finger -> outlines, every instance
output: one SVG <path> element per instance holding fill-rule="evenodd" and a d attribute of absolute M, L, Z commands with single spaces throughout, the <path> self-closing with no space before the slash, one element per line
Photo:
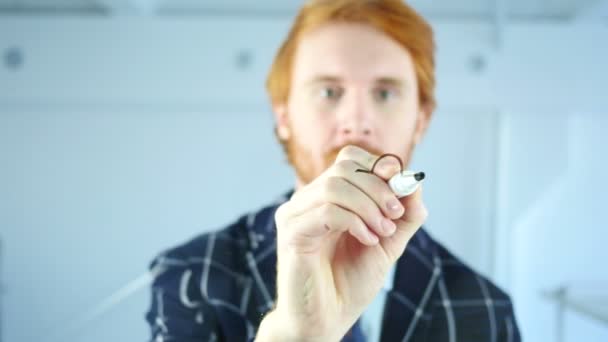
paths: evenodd
<path fill-rule="evenodd" d="M 405 224 L 422 225 L 428 216 L 428 212 L 423 202 L 422 189 L 422 185 L 419 185 L 417 190 L 413 193 L 411 195 L 400 198 L 400 202 L 401 202 L 405 210 L 404 216 L 399 220 Z"/>
<path fill-rule="evenodd" d="M 394 155 L 385 155 L 381 156 L 376 165 L 373 169 L 373 174 L 379 177 L 385 181 L 387 181 L 395 175 L 400 172 L 402 168 L 401 159 L 397 159 Z"/>
<path fill-rule="evenodd" d="M 422 200 L 422 187 L 419 187 L 412 195 L 401 198 L 401 202 L 404 206 L 405 212 L 402 218 L 395 220 L 397 228 L 393 235 L 384 239 L 381 242 L 388 256 L 394 261 L 400 257 L 409 241 L 423 224 L 428 216 L 428 212 Z"/>
<path fill-rule="evenodd" d="M 378 207 L 387 218 L 396 219 L 402 217 L 404 210 L 403 206 L 397 197 L 390 188 L 387 182 L 383 180 L 376 175 L 362 172 L 355 172 L 361 166 L 352 160 L 341 160 L 335 164 L 328 170 L 328 174 L 344 178 L 359 189 L 374 201 Z"/>
<path fill-rule="evenodd" d="M 389 179 L 401 170 L 401 160 L 392 156 L 386 156 L 379 160 L 378 160 L 379 156 L 368 152 L 361 148 L 353 145 L 348 145 L 340 151 L 336 159 L 336 163 L 343 160 L 351 160 L 361 165 L 363 170 L 369 171 L 373 170 L 376 175 L 385 180 Z M 374 167 L 377 160 L 379 162 Z"/>
<path fill-rule="evenodd" d="M 359 216 L 339 206 L 328 203 L 323 205 L 298 216 L 288 219 L 287 224 L 288 230 L 279 228 L 278 234 L 281 240 L 296 251 L 302 253 L 313 253 L 317 251 L 330 233 L 336 232 L 341 233 L 348 232 L 363 244 L 371 246 L 376 245 L 379 241 L 378 237 L 371 232 Z"/>
<path fill-rule="evenodd" d="M 351 160 L 357 163 L 366 170 L 370 170 L 376 160 L 378 156 L 368 152 L 360 147 L 352 145 L 348 145 L 341 149 L 336 158 L 335 163 L 344 160 Z"/>
<path fill-rule="evenodd" d="M 374 230 L 378 234 L 384 236 L 389 236 L 396 230 L 396 224 L 386 217 L 371 198 L 354 185 L 344 178 L 332 176 L 329 176 L 322 181 L 301 192 L 291 205 L 292 209 L 292 216 L 300 215 L 307 211 L 320 206 L 326 203 L 332 203 L 350 211 L 358 215 L 369 228 Z"/>

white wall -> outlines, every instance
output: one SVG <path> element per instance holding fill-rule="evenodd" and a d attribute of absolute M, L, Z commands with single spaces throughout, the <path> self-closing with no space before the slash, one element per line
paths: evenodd
<path fill-rule="evenodd" d="M 541 341 L 551 335 L 551 340 L 557 339 L 559 328 L 555 319 L 558 310 L 558 304 L 538 295 L 543 292 L 553 291 L 562 286 L 568 286 L 571 292 L 585 294 L 586 289 L 602 286 L 606 303 L 608 283 L 608 269 L 605 265 L 608 234 L 608 217 L 606 213 L 608 182 L 604 177 L 608 172 L 608 160 L 605 150 L 607 144 L 608 119 L 606 115 L 578 113 L 565 116 L 545 116 L 531 119 L 527 116 L 515 117 L 511 120 L 512 137 L 516 139 L 511 157 L 513 171 L 510 176 L 511 184 L 519 183 L 519 187 L 534 195 L 526 206 L 513 211 L 513 247 L 512 282 L 513 294 L 518 301 L 519 319 L 530 340 Z M 565 341 L 606 341 L 608 337 L 608 328 L 594 321 L 584 320 L 569 310 L 563 330 Z M 523 130 L 542 132 L 543 139 L 531 139 L 532 135 L 520 135 Z M 513 194 L 512 198 L 514 205 L 519 194 Z M 599 296 L 594 302 L 602 304 Z"/>
<path fill-rule="evenodd" d="M 5 327 L 8 341 L 34 341 L 79 317 L 85 310 L 144 271 L 154 254 L 202 231 L 218 227 L 240 213 L 273 199 L 290 186 L 290 174 L 281 161 L 279 148 L 274 145 L 269 114 L 254 109 L 244 113 L 224 112 L 220 115 L 175 112 L 159 114 L 120 112 L 34 112 L 4 113 L 0 122 L 0 153 L 5 161 L 0 172 L 3 190 L 2 209 L 2 236 L 5 247 Z M 111 340 L 142 340 L 144 329 L 142 315 L 149 299 L 142 296 L 126 316 L 121 308 L 113 313 L 125 323 L 115 326 L 107 325 L 104 333 L 85 340 L 100 341 L 102 336 L 115 335 Z M 238 137 L 238 141 L 220 145 L 228 134 Z M 243 193 L 234 193 L 236 187 L 242 187 Z M 119 328 L 128 323 L 132 328 Z"/>
<path fill-rule="evenodd" d="M 115 290 L 142 273 L 153 254 L 200 232 L 218 227 L 242 212 L 266 203 L 291 185 L 291 174 L 272 135 L 272 123 L 262 85 L 270 61 L 289 20 L 117 18 L 0 18 L 0 50 L 15 46 L 23 49 L 25 60 L 20 70 L 0 69 L 0 232 L 4 247 L 2 278 L 7 290 L 3 297 L 4 338 L 8 341 L 33 341 L 59 331 Z M 599 89 L 605 89 L 607 46 L 597 43 L 608 36 L 607 27 L 520 25 L 507 28 L 504 47 L 494 49 L 491 27 L 480 23 L 435 23 L 438 36 L 439 109 L 426 139 L 416 154 L 414 165 L 430 174 L 424 192 L 431 214 L 428 224 L 432 233 L 472 265 L 512 290 L 525 336 L 530 341 L 543 341 L 552 330 L 553 314 L 538 292 L 586 274 L 608 279 L 606 270 L 582 271 L 581 265 L 591 262 L 586 251 L 589 242 L 597 258 L 608 257 L 600 242 L 601 211 L 602 196 L 591 176 L 584 187 L 574 187 L 574 174 L 601 171 L 601 147 L 606 145 L 604 116 L 577 115 L 585 113 L 606 114 L 608 99 Z M 148 305 L 147 291 L 141 291 L 104 316 L 67 337 L 69 341 L 144 340 L 148 334 L 142 316 Z M 570 230 L 579 214 L 567 214 L 574 193 L 581 197 L 574 209 L 587 213 L 576 231 Z M 474 55 L 485 59 L 485 68 L 477 73 L 469 66 Z M 244 52 L 252 55 L 250 66 L 239 69 L 237 60 Z M 572 259 L 557 247 L 575 241 Z M 606 337 L 606 328 L 596 327 L 597 336 Z M 552 234 L 554 230 L 573 232 L 567 236 Z M 588 332 L 579 324 L 568 331 Z"/>

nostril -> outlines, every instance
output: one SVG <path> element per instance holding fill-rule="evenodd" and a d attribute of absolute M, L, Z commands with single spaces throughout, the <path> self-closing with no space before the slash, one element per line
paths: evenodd
<path fill-rule="evenodd" d="M 359 129 L 355 130 L 350 128 L 345 128 L 341 130 L 341 133 L 345 135 L 354 135 L 354 134 L 367 136 L 371 135 L 371 129 Z"/>

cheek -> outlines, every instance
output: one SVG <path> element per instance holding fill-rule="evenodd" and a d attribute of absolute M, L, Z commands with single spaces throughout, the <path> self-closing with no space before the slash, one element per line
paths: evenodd
<path fill-rule="evenodd" d="M 291 118 L 291 125 L 294 136 L 296 136 L 299 141 L 312 145 L 323 144 L 332 134 L 335 124 L 332 119 L 334 116 L 330 113 L 324 113 L 314 109 L 309 106 L 307 111 L 303 111 L 302 106 L 298 112 L 293 112 L 294 115 Z"/>
<path fill-rule="evenodd" d="M 387 119 L 382 121 L 380 131 L 381 131 L 380 138 L 393 147 L 400 147 L 409 144 L 413 136 L 416 124 L 416 115 L 412 113 L 402 113 L 398 114 L 392 115 Z"/>

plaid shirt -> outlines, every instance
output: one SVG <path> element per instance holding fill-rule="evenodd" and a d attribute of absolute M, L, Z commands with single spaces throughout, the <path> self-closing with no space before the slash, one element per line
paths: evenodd
<path fill-rule="evenodd" d="M 288 199 L 288 195 L 272 205 L 244 216 L 221 231 L 204 234 L 157 257 L 151 265 L 152 273 L 156 275 L 152 288 L 152 302 L 146 318 L 151 328 L 152 341 L 227 341 L 231 342 L 252 340 L 263 317 L 274 306 L 276 274 L 276 241 L 274 213 L 279 204 Z M 458 260 L 421 228 L 412 239 L 397 263 L 393 286 L 386 296 L 380 341 L 491 341 L 521 341 L 509 296 Z"/>

